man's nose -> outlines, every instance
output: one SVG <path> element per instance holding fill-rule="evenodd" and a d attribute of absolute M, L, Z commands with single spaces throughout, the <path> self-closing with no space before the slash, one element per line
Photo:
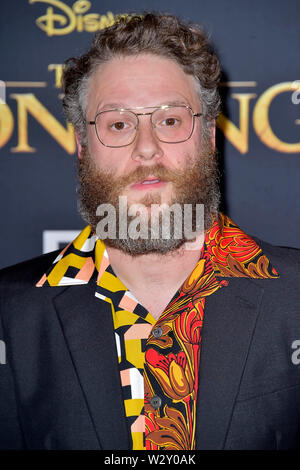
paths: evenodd
<path fill-rule="evenodd" d="M 161 147 L 160 142 L 157 138 L 148 115 L 144 115 L 139 117 L 139 126 L 137 130 L 137 134 L 135 140 L 133 144 L 132 159 L 138 161 L 155 159 L 156 160 L 160 159 L 163 155 L 163 151 Z"/>

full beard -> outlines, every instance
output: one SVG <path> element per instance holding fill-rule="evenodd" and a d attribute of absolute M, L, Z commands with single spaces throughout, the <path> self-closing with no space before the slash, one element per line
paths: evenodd
<path fill-rule="evenodd" d="M 208 144 L 197 156 L 193 162 L 188 157 L 186 166 L 175 171 L 165 168 L 160 162 L 150 167 L 141 166 L 128 175 L 116 178 L 112 172 L 99 169 L 85 147 L 82 154 L 82 158 L 78 160 L 78 209 L 83 219 L 92 227 L 92 231 L 96 233 L 100 217 L 96 215 L 98 206 L 102 204 L 109 204 L 115 208 L 116 237 L 110 237 L 106 235 L 105 244 L 118 249 L 133 256 L 151 253 L 165 254 L 178 249 L 186 242 L 191 240 L 187 238 L 184 228 L 180 231 L 182 235 L 178 238 L 178 220 L 171 211 L 170 213 L 169 231 L 167 239 L 164 235 L 162 213 L 159 214 L 159 229 L 154 238 L 150 223 L 148 226 L 148 235 L 132 238 L 128 232 L 125 238 L 118 236 L 120 224 L 119 198 L 128 185 L 141 181 L 152 175 L 163 181 L 172 182 L 173 196 L 168 205 L 177 204 L 183 209 L 185 204 L 190 204 L 192 212 L 192 231 L 199 231 L 200 227 L 197 225 L 196 206 L 203 203 L 204 209 L 201 229 L 208 230 L 217 216 L 220 198 L 216 153 Z M 149 209 L 154 204 L 161 204 L 161 198 L 158 192 L 151 193 L 136 201 Z M 127 228 L 132 221 L 133 217 L 128 215 L 128 206 L 127 208 Z M 147 221 L 150 222 L 150 214 Z"/>

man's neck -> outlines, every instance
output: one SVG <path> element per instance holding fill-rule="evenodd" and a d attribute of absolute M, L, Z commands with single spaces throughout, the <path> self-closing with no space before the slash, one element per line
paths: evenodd
<path fill-rule="evenodd" d="M 134 256 L 127 254 L 116 248 L 107 247 L 107 251 L 112 268 L 117 276 L 143 306 L 144 306 L 157 320 L 178 289 L 194 269 L 200 257 L 201 248 L 188 250 L 183 246 L 178 249 L 167 254 L 149 254 Z"/>

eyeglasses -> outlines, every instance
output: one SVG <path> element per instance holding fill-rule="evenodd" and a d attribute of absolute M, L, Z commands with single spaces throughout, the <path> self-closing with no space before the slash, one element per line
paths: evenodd
<path fill-rule="evenodd" d="M 173 144 L 183 142 L 189 139 L 192 135 L 194 128 L 195 117 L 199 117 L 203 113 L 194 113 L 192 109 L 187 105 L 163 105 L 150 112 L 146 112 L 136 113 L 129 109 L 124 108 L 107 110 L 101 112 L 96 115 L 94 121 L 87 121 L 87 124 L 95 125 L 96 134 L 99 140 L 104 146 L 117 148 L 130 145 L 135 139 L 139 128 L 139 116 L 144 116 L 149 115 L 152 128 L 158 140 L 165 143 Z M 133 109 L 152 109 L 154 107 L 139 107 Z"/>

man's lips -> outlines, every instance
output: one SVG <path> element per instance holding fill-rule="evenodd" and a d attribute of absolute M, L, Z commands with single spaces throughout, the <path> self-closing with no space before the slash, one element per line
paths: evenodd
<path fill-rule="evenodd" d="M 140 190 L 157 189 L 161 187 L 167 183 L 166 181 L 163 181 L 158 178 L 154 177 L 149 177 L 147 178 L 142 180 L 138 182 L 131 185 L 130 188 L 136 190 Z"/>

